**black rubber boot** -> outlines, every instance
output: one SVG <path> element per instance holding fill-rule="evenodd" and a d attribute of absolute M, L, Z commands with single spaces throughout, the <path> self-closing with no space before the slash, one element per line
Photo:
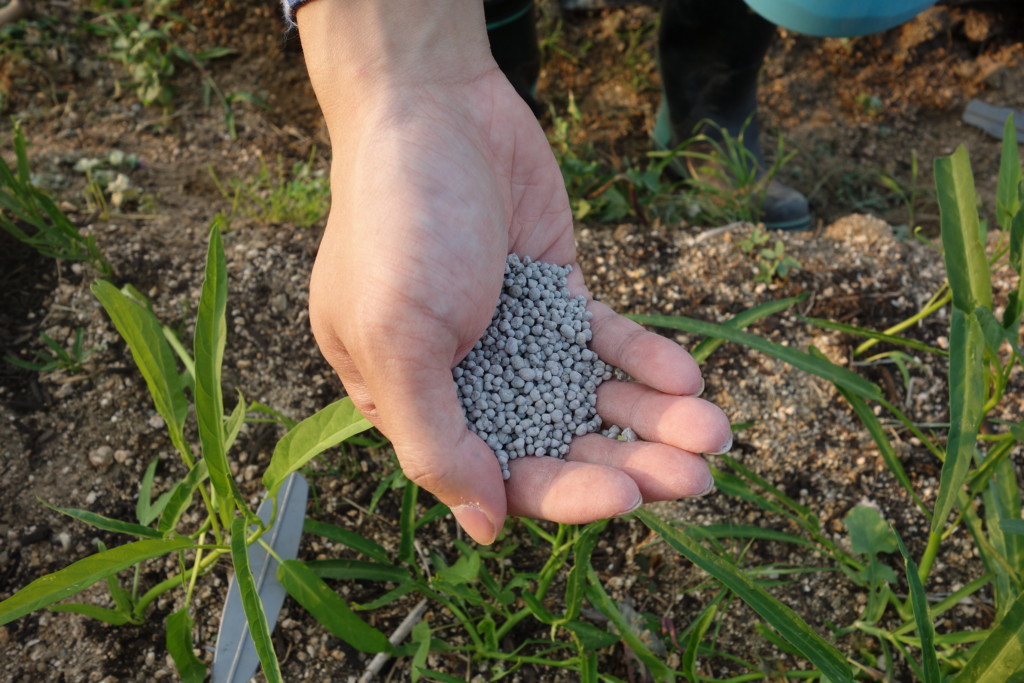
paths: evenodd
<path fill-rule="evenodd" d="M 743 0 L 664 0 L 659 35 L 659 62 L 664 96 L 654 136 L 656 144 L 664 148 L 674 148 L 697 133 L 703 133 L 714 139 L 721 139 L 720 130 L 714 126 L 697 127 L 703 120 L 710 120 L 734 138 L 742 137 L 744 145 L 755 157 L 760 168 L 764 168 L 756 113 L 758 76 L 776 27 L 752 11 Z M 761 218 L 767 227 L 792 230 L 809 229 L 810 213 L 806 198 L 794 189 L 772 180 L 761 208 Z"/>
<path fill-rule="evenodd" d="M 537 35 L 533 0 L 485 0 L 484 5 L 487 30 L 493 56 L 498 65 L 516 90 L 532 109 L 535 115 L 540 115 L 541 111 L 535 97 L 537 81 L 540 69 L 540 53 Z"/>

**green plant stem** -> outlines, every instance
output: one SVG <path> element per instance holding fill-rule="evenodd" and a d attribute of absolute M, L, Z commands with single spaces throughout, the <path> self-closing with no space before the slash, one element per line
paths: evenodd
<path fill-rule="evenodd" d="M 212 553 L 200 563 L 194 565 L 192 569 L 185 571 L 158 584 L 145 593 L 138 601 L 133 611 L 133 617 L 141 619 L 148 605 L 164 593 L 180 585 L 191 578 L 197 571 L 200 576 L 207 571 L 218 561 L 221 556 L 230 552 L 227 548 L 220 547 L 216 546 L 199 546 L 214 549 Z"/>
<path fill-rule="evenodd" d="M 894 335 L 928 317 L 948 304 L 952 299 L 952 292 L 946 282 L 926 305 L 917 313 L 903 321 L 883 331 L 885 335 Z M 876 344 L 878 340 L 867 340 L 855 349 L 854 355 L 858 356 Z"/>
<path fill-rule="evenodd" d="M 195 570 L 201 565 L 203 551 L 202 547 L 205 534 L 201 534 L 199 538 L 199 547 L 196 551 L 195 559 L 193 563 L 193 567 L 186 592 L 186 597 L 184 605 L 186 609 L 191 602 L 193 593 L 199 574 L 199 572 Z"/>
<path fill-rule="evenodd" d="M 935 560 L 943 538 L 943 534 L 939 532 L 931 532 L 924 552 L 918 565 L 918 575 L 922 583 L 925 583 L 929 575 L 932 566 Z M 908 607 L 910 598 L 908 596 Z"/>

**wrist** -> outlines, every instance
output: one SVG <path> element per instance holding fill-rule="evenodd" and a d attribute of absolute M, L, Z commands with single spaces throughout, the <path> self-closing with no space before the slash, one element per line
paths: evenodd
<path fill-rule="evenodd" d="M 472 81 L 495 67 L 487 38 L 482 2 L 474 0 L 313 0 L 299 6 L 296 16 L 310 79 L 329 125 L 333 118 L 354 114 L 394 94 L 400 99 L 411 88 L 421 88 Z"/>

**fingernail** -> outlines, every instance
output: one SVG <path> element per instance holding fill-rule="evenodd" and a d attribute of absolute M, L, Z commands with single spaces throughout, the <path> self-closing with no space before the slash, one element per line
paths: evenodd
<path fill-rule="evenodd" d="M 705 378 L 701 377 L 701 382 L 700 387 L 694 395 L 696 397 L 702 396 L 705 390 L 706 386 Z"/>
<path fill-rule="evenodd" d="M 731 432 L 730 432 L 727 440 L 723 446 L 719 449 L 706 452 L 711 455 L 716 455 L 725 453 L 732 449 L 733 441 L 733 436 Z"/>
<path fill-rule="evenodd" d="M 706 496 L 710 494 L 716 490 L 716 486 L 715 481 L 713 476 L 709 473 L 708 477 L 709 481 L 705 488 L 700 493 L 696 493 L 694 497 L 701 497 Z"/>
<path fill-rule="evenodd" d="M 615 516 L 623 516 L 628 514 L 634 511 L 640 507 L 644 502 L 641 494 L 638 493 L 636 501 L 627 509 Z"/>
<path fill-rule="evenodd" d="M 480 508 L 472 504 L 464 504 L 450 508 L 452 513 L 458 523 L 475 541 L 483 545 L 489 545 L 493 543 L 500 529 Z"/>

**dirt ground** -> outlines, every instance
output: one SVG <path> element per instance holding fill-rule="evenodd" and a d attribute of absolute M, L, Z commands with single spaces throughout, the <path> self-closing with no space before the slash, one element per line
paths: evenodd
<path fill-rule="evenodd" d="M 594 294 L 622 313 L 671 313 L 719 321 L 766 300 L 809 293 L 794 312 L 879 329 L 912 315 L 944 281 L 939 252 L 905 236 L 910 221 L 935 235 L 938 219 L 931 188 L 931 161 L 965 143 L 971 152 L 980 195 L 992 206 L 1000 143 L 959 120 L 970 98 L 1024 109 L 1024 15 L 1004 2 L 964 7 L 937 7 L 897 30 L 858 39 L 814 39 L 780 31 L 765 66 L 760 104 L 764 128 L 796 152 L 781 176 L 810 197 L 816 225 L 810 233 L 781 236 L 802 267 L 782 282 L 755 283 L 756 264 L 737 247 L 751 226 L 579 224 L 581 261 Z M 179 67 L 175 105 L 169 116 L 139 105 L 118 83 L 124 73 L 102 55 L 102 42 L 72 25 L 73 3 L 58 4 L 53 20 L 27 29 L 39 47 L 28 54 L 6 52 L 0 65 L 3 112 L 22 121 L 39 184 L 51 188 L 72 220 L 95 238 L 123 283 L 131 283 L 151 299 L 160 318 L 191 335 L 210 219 L 230 206 L 210 177 L 251 178 L 263 159 L 289 168 L 318 147 L 317 164 L 326 169 L 329 145 L 299 52 L 285 40 L 275 4 L 236 1 L 181 8 L 198 29 L 179 38 L 190 49 L 222 44 L 238 54 L 210 63 L 210 73 L 225 92 L 255 92 L 268 105 L 236 104 L 238 140 L 228 137 L 220 108 L 204 106 L 196 70 Z M 97 539 L 113 545 L 123 539 L 70 522 L 41 501 L 132 520 L 139 481 L 151 458 L 159 458 L 158 493 L 183 474 L 140 376 L 88 286 L 96 274 L 82 265 L 55 264 L 0 233 L 0 352 L 24 357 L 41 348 L 40 332 L 63 342 L 84 328 L 86 348 L 96 348 L 81 372 L 34 373 L 0 363 L 0 598 L 94 550 Z M 833 542 L 846 544 L 842 518 L 858 502 L 875 503 L 919 555 L 928 527 L 889 474 L 866 433 L 832 388 L 752 351 L 725 346 L 706 363 L 707 395 L 743 425 L 731 455 L 816 512 Z M 224 237 L 230 282 L 225 385 L 299 420 L 340 395 L 340 384 L 320 356 L 307 326 L 306 285 L 320 231 L 237 217 Z M 583 116 L 580 130 L 612 166 L 643 158 L 659 95 L 653 50 L 656 11 L 646 6 L 564 14 L 543 4 L 542 27 L 560 33 L 558 50 L 549 48 L 540 86 L 541 102 L 563 112 L 571 91 Z M 180 595 L 170 592 L 143 626 L 108 627 L 72 614 L 38 612 L 0 628 L 0 679 L 74 681 L 158 680 L 175 676 L 162 639 L 162 618 L 179 607 Z M 642 524 L 617 519 L 599 544 L 594 563 L 616 599 L 682 630 L 715 594 L 699 572 L 650 540 Z M 349 449 L 317 463 L 315 516 L 393 545 L 396 501 L 386 498 L 376 515 L 364 512 L 377 482 L 394 467 L 389 455 Z M 286 680 L 345 680 L 362 672 L 366 658 L 331 636 L 289 600 L 274 637 Z M 772 587 L 775 594 L 820 631 L 855 620 L 866 596 L 837 572 L 808 572 Z M 117 148 L 142 162 L 128 176 L 141 197 L 104 220 L 86 202 L 84 176 L 73 169 L 79 159 L 104 157 Z M 890 366 L 856 367 L 922 423 L 945 419 L 944 366 L 924 358 L 908 388 Z M 770 677 L 794 661 L 754 633 L 753 613 L 734 603 L 715 644 L 721 650 L 759 659 Z M 808 326 L 789 312 L 751 328 L 769 339 L 801 348 L 813 343 L 834 361 L 851 366 L 853 339 Z M 698 523 L 738 522 L 782 527 L 739 499 L 720 495 L 656 506 L 666 516 Z M 272 426 L 246 425 L 236 448 L 238 482 L 255 503 L 259 497 L 258 477 L 280 432 Z M 198 642 L 209 662 L 228 576 L 217 569 L 197 589 Z M 943 548 L 933 579 L 952 590 L 981 573 L 968 538 L 953 536 Z M 910 439 L 898 441 L 904 467 L 927 502 L 935 497 L 939 464 Z M 750 565 L 821 567 L 822 559 L 759 541 L 746 550 Z M 992 614 L 982 598 L 953 612 L 940 629 L 986 627 Z M 451 558 L 453 522 L 433 524 L 419 542 Z M 619 645 L 601 656 L 604 670 L 624 678 L 639 675 Z M 411 600 L 368 615 L 370 622 L 389 633 L 414 604 Z M 468 679 L 483 673 L 458 658 L 437 656 L 430 666 Z M 915 337 L 942 346 L 947 322 L 939 317 L 917 327 Z M 346 551 L 322 540 L 306 539 L 300 557 L 334 557 Z M 380 592 L 372 584 L 352 583 L 339 588 L 350 600 L 369 600 Z M 554 681 L 553 673 L 523 668 L 511 680 Z M 149 563 L 139 580 L 150 585 L 172 568 Z M 384 679 L 406 680 L 409 662 L 397 660 Z M 706 662 L 705 675 L 727 675 L 727 660 Z M 837 644 L 851 654 L 865 645 L 848 636 Z M 517 567 L 543 561 L 521 548 Z M 880 180 L 884 174 L 905 190 L 902 199 Z M 110 598 L 96 587 L 85 594 L 100 605 Z M 1019 397 L 1002 418 L 1020 420 Z M 0 119 L 1 139 L 10 140 L 11 122 Z M 994 277 L 1005 293 L 1010 273 Z M 513 523 L 506 544 L 522 531 Z"/>

